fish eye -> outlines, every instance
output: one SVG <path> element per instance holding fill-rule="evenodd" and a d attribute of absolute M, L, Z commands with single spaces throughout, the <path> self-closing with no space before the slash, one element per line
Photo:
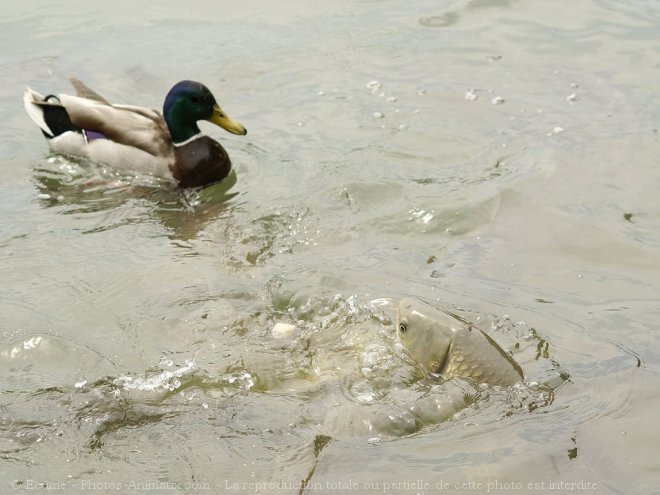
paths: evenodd
<path fill-rule="evenodd" d="M 399 325 L 399 331 L 400 333 L 404 333 L 406 332 L 408 328 L 406 323 L 402 322 Z"/>

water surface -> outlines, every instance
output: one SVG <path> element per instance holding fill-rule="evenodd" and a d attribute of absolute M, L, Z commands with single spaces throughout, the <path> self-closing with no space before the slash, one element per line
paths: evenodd
<path fill-rule="evenodd" d="M 515 0 L 275 2 L 254 1 L 235 4 L 199 1 L 136 8 L 134 3 L 54 2 L 6 3 L 1 18 L 2 137 L 0 167 L 0 452 L 3 490 L 59 489 L 68 492 L 217 493 L 565 493 L 571 489 L 595 493 L 656 493 L 660 488 L 658 446 L 660 242 L 658 104 L 660 10 L 649 1 L 520 2 Z M 228 112 L 250 130 L 244 139 L 205 127 L 231 153 L 237 182 L 185 194 L 152 179 L 117 175 L 104 167 L 51 155 L 22 109 L 21 94 L 26 84 L 45 92 L 69 91 L 65 76 L 74 74 L 112 101 L 159 107 L 168 88 L 179 79 L 198 79 L 210 87 Z M 442 384 L 423 376 L 394 339 L 394 307 L 400 297 L 416 297 L 455 312 L 489 333 L 518 360 L 526 374 L 526 383 L 509 389 L 482 388 L 458 379 Z M 295 325 L 294 335 L 276 339 L 271 331 L 278 322 Z"/>

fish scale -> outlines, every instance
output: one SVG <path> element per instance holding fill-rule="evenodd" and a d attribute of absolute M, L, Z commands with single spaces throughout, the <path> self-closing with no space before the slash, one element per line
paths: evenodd
<path fill-rule="evenodd" d="M 438 373 L 447 379 L 458 376 L 493 385 L 509 386 L 522 380 L 524 374 L 516 361 L 490 337 L 482 331 L 449 313 L 444 312 L 420 302 L 405 300 L 400 303 L 397 318 L 397 332 L 401 341 L 413 357 L 430 371 Z M 402 332 L 402 325 L 406 328 Z"/>

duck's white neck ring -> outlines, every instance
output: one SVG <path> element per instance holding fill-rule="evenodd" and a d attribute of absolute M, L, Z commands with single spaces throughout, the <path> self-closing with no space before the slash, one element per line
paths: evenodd
<path fill-rule="evenodd" d="M 181 142 L 176 143 L 172 143 L 174 147 L 180 147 L 185 145 L 203 136 L 204 135 L 200 130 L 200 132 Z"/>

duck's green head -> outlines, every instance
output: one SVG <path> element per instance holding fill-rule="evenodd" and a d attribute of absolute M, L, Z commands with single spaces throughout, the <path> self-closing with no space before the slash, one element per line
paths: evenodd
<path fill-rule="evenodd" d="M 166 97 L 163 108 L 163 115 L 171 134 L 174 144 L 181 143 L 201 132 L 197 124 L 198 120 L 207 120 L 223 128 L 229 132 L 244 136 L 247 132 L 244 126 L 228 117 L 218 104 L 209 89 L 202 84 L 194 81 L 181 81 L 170 90 Z"/>

